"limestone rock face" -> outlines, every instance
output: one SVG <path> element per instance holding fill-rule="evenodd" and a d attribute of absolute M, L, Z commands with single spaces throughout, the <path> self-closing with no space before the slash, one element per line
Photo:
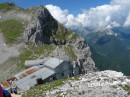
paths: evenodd
<path fill-rule="evenodd" d="M 74 54 L 75 52 L 76 59 L 72 60 L 71 60 L 74 65 L 74 66 L 78 66 L 80 69 L 80 73 L 86 73 L 96 71 L 95 63 L 91 57 L 91 53 L 90 48 L 87 44 L 88 43 L 85 43 L 84 39 L 80 38 L 75 39 L 77 40 L 68 43 L 63 46 L 59 46 L 52 52 L 51 56 L 54 56 L 61 59 L 69 61 L 71 59 L 70 57 L 66 52 L 65 47 L 71 47 L 71 49 L 73 49 Z"/>
<path fill-rule="evenodd" d="M 90 48 L 83 38 L 79 38 L 73 43 L 72 44 L 74 48 L 75 46 L 75 50 L 77 57 L 77 62 L 80 67 L 82 67 L 81 72 L 86 73 L 93 71 L 95 71 L 96 70 L 95 65 L 95 63 L 91 57 L 91 53 Z"/>
<path fill-rule="evenodd" d="M 55 97 L 59 96 L 64 97 L 130 97 L 129 93 L 127 93 L 129 92 L 125 90 L 121 87 L 124 87 L 125 85 L 129 86 L 130 85 L 130 81 L 127 77 L 122 74 L 124 73 L 113 71 L 107 70 L 105 71 L 89 73 L 85 75 L 79 77 L 79 80 L 76 81 L 76 80 L 65 82 L 66 83 L 62 86 L 58 88 L 51 91 L 49 91 L 43 95 L 45 95 L 45 97 Z"/>
<path fill-rule="evenodd" d="M 46 8 L 36 11 L 35 14 L 34 19 L 30 22 L 26 29 L 24 33 L 24 38 L 26 43 L 32 43 L 36 45 L 43 44 L 41 45 L 48 44 L 52 44 L 56 46 L 56 49 L 49 55 L 47 56 L 51 56 L 56 57 L 63 60 L 67 60 L 71 61 L 74 65 L 74 67 L 76 66 L 80 68 L 80 73 L 84 73 L 91 72 L 96 70 L 95 64 L 92 58 L 91 57 L 91 52 L 89 47 L 83 38 L 82 38 L 71 31 L 64 27 L 54 19 Z"/>
<path fill-rule="evenodd" d="M 58 25 L 57 21 L 54 19 L 46 8 L 44 8 L 44 9 L 36 11 L 35 14 L 37 16 L 34 16 L 33 20 L 30 22 L 26 29 L 24 33 L 24 36 L 25 42 L 28 42 L 26 43 L 30 42 L 38 44 L 39 43 L 48 43 L 52 42 L 52 39 L 51 39 L 54 33 L 57 31 Z"/>

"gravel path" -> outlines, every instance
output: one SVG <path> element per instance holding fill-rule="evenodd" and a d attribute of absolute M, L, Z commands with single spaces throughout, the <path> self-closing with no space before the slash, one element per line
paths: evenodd
<path fill-rule="evenodd" d="M 16 46 L 8 47 L 5 42 L 2 34 L 0 32 L 0 64 L 1 64 L 6 61 L 11 57 L 15 57 L 19 55 L 18 46 Z"/>
<path fill-rule="evenodd" d="M 16 57 L 21 53 L 19 52 L 20 48 L 24 45 L 22 43 L 17 45 L 14 45 L 10 46 L 6 45 L 5 40 L 4 42 L 4 38 L 1 32 L 0 34 L 0 81 L 4 80 L 5 79 L 6 79 L 12 75 L 16 73 L 17 69 L 17 65 L 15 64 L 14 63 L 12 59 L 12 58 Z"/>

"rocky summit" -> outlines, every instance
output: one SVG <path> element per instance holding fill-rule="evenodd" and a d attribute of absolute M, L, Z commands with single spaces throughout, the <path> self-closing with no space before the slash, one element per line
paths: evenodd
<path fill-rule="evenodd" d="M 44 9 L 40 9 L 37 11 L 35 13 L 36 16 L 32 19 L 35 19 L 31 22 L 29 24 L 24 33 L 25 42 L 28 42 L 26 43 L 30 42 L 38 44 L 39 42 L 39 44 L 42 43 L 48 43 L 52 42 L 52 39 L 51 39 L 53 35 L 54 34 L 55 34 L 58 28 L 58 24 L 56 20 L 54 19 L 46 8 L 42 8 Z"/>
<path fill-rule="evenodd" d="M 85 75 L 79 77 L 79 80 L 68 81 L 63 85 L 60 87 L 59 87 L 56 89 L 49 91 L 43 95 L 46 97 L 130 97 L 129 92 L 128 90 L 127 92 L 126 86 L 127 88 L 129 84 L 130 86 L 130 79 L 123 75 L 123 73 L 114 71 L 107 70 L 105 71 L 97 72 L 93 73 L 89 73 Z"/>

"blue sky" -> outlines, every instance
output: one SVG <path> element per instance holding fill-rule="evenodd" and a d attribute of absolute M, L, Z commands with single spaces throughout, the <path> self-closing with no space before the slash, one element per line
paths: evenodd
<path fill-rule="evenodd" d="M 82 11 L 80 10 L 86 9 L 90 9 L 88 8 L 94 7 L 105 4 L 107 4 L 111 1 L 109 0 L 0 0 L 0 2 L 11 1 L 13 1 L 18 5 L 25 8 L 32 6 L 43 5 L 51 4 L 56 5 L 62 8 L 63 9 L 68 9 L 71 13 L 76 14 L 80 12 Z"/>
<path fill-rule="evenodd" d="M 60 22 L 61 23 L 68 27 L 83 29 L 81 30 L 84 31 L 88 28 L 95 29 L 96 31 L 101 29 L 104 28 L 111 29 L 109 28 L 118 27 L 130 27 L 130 0 L 0 0 L 0 2 L 14 1 L 16 4 L 22 7 L 27 8 L 33 6 L 46 5 L 46 6 L 54 18 Z M 89 9 L 92 8 L 94 9 Z M 66 9 L 68 10 L 63 10 Z"/>

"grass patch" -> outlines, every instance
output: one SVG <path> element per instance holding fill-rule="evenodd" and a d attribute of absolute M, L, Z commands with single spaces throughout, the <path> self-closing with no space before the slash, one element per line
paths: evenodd
<path fill-rule="evenodd" d="M 64 48 L 65 52 L 69 57 L 71 60 L 76 60 L 77 58 L 77 57 L 74 51 L 72 46 L 65 46 Z"/>
<path fill-rule="evenodd" d="M 38 56 L 40 56 L 41 54 L 45 54 L 43 55 L 48 56 L 56 47 L 56 46 L 52 44 L 53 45 L 49 44 L 45 44 L 37 47 L 33 47 L 33 53 L 37 55 Z"/>
<path fill-rule="evenodd" d="M 6 43 L 9 44 L 14 43 L 21 34 L 22 32 L 23 34 L 24 28 L 24 27 L 21 21 L 16 20 L 12 19 L 10 20 L 8 20 L 0 21 L 0 30 L 3 34 L 5 38 Z"/>
<path fill-rule="evenodd" d="M 35 47 L 31 45 L 28 46 L 28 48 L 24 49 L 20 55 L 19 54 L 19 58 L 18 61 L 19 59 L 18 66 L 24 67 L 24 64 L 26 60 L 36 59 L 40 57 L 41 56 L 48 56 L 55 48 L 55 46 L 54 45 L 50 45 L 44 44 L 44 45 L 36 47 Z"/>
<path fill-rule="evenodd" d="M 7 11 L 15 8 L 15 4 L 11 3 L 1 3 L 0 6 L 0 10 L 7 10 Z"/>
<path fill-rule="evenodd" d="M 57 32 L 54 36 L 57 40 L 61 41 L 66 40 L 73 40 L 77 38 L 79 36 L 70 30 L 65 29 L 63 25 L 58 25 L 60 26 Z"/>
<path fill-rule="evenodd" d="M 71 32 L 61 33 L 63 32 L 59 33 L 61 32 L 57 33 L 56 32 L 55 38 L 60 41 L 65 40 L 73 40 L 77 38 L 77 35 L 75 33 Z"/>
<path fill-rule="evenodd" d="M 130 93 L 130 86 L 126 85 L 122 87 L 124 88 L 123 89 L 127 91 L 129 95 Z"/>
<path fill-rule="evenodd" d="M 24 51 L 19 55 L 18 60 L 18 65 L 17 63 L 18 67 L 19 67 L 23 68 L 24 66 L 25 60 L 27 60 L 31 59 L 32 55 L 32 51 L 30 50 L 24 49 Z"/>
<path fill-rule="evenodd" d="M 14 10 L 17 11 L 24 10 L 18 6 L 17 7 L 14 3 L 10 3 L 6 2 L 8 3 L 0 3 L 0 10 L 4 11 L 5 12 L 13 10 L 14 12 Z"/>

